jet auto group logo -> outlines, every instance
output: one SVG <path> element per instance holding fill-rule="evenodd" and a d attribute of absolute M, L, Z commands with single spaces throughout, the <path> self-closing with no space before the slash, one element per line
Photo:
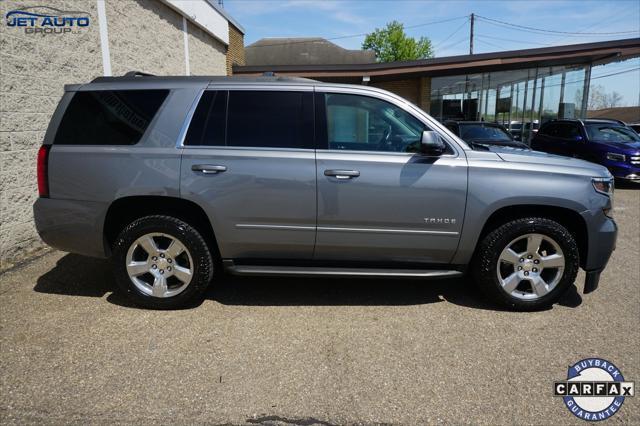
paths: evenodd
<path fill-rule="evenodd" d="M 52 34 L 59 35 L 80 33 L 84 29 L 90 25 L 90 16 L 87 12 L 79 11 L 65 11 L 46 6 L 33 6 L 9 11 L 5 16 L 7 26 L 10 27 L 24 30 L 25 34 L 40 35 L 48 35 Z"/>
<path fill-rule="evenodd" d="M 625 381 L 623 375 L 615 365 L 608 361 L 598 358 L 587 358 L 576 363 L 568 368 L 566 381 L 554 382 L 554 395 L 562 397 L 566 406 L 576 417 L 589 421 L 599 421 L 608 419 L 619 411 L 626 397 L 634 397 L 634 383 Z"/>

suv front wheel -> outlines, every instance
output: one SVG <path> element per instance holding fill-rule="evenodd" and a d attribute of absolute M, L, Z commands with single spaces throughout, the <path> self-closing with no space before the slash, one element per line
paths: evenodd
<path fill-rule="evenodd" d="M 518 310 L 533 310 L 545 308 L 557 302 L 575 280 L 579 266 L 579 251 L 574 237 L 566 228 L 554 220 L 533 217 L 514 220 L 500 226 L 491 232 L 483 239 L 478 248 L 473 270 L 476 281 L 485 293 L 493 300 L 504 306 Z"/>
<path fill-rule="evenodd" d="M 172 309 L 182 307 L 200 298 L 211 281 L 214 268 L 211 253 L 204 239 L 194 227 L 174 217 L 157 215 L 137 219 L 124 228 L 118 236 L 113 249 L 113 261 L 117 283 L 123 292 L 131 298 L 135 304 L 152 309 Z"/>

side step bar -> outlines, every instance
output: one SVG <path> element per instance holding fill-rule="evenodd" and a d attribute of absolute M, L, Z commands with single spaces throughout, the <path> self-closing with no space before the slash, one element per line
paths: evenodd
<path fill-rule="evenodd" d="M 235 265 L 225 262 L 225 270 L 234 275 L 249 276 L 292 276 L 303 277 L 316 276 L 331 277 L 382 278 L 386 277 L 399 278 L 419 278 L 424 279 L 435 278 L 452 278 L 462 276 L 462 272 L 454 270 L 435 270 L 413 269 L 387 269 L 365 268 L 340 268 L 318 267 L 271 266 Z"/>

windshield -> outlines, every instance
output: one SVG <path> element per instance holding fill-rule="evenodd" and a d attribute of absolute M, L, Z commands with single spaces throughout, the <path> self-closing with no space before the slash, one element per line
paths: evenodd
<path fill-rule="evenodd" d="M 593 140 L 609 142 L 631 142 L 640 141 L 640 135 L 639 135 L 629 128 L 613 124 L 587 124 L 586 129 L 590 140 Z"/>
<path fill-rule="evenodd" d="M 463 140 L 468 141 L 499 142 L 512 142 L 511 136 L 504 130 L 496 125 L 484 124 L 460 124 L 460 136 Z"/>

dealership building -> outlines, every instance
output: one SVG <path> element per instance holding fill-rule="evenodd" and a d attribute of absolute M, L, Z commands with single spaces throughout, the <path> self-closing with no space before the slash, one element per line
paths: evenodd
<path fill-rule="evenodd" d="M 230 75 L 233 64 L 244 64 L 244 29 L 214 0 L 75 0 L 27 1 L 2 0 L 0 6 L 3 21 L 0 25 L 0 271 L 35 254 L 44 247 L 33 225 L 32 205 L 37 197 L 36 182 L 36 155 L 51 116 L 63 92 L 64 85 L 86 82 L 103 75 L 121 75 L 133 70 L 160 75 Z M 59 23 L 64 21 L 73 25 L 51 26 L 41 17 L 32 21 L 30 14 L 41 15 Z"/>
<path fill-rule="evenodd" d="M 640 38 L 530 49 L 385 63 L 362 63 L 358 61 L 338 63 L 304 63 L 298 60 L 294 63 L 279 62 L 280 57 L 274 56 L 272 63 L 254 63 L 249 55 L 246 66 L 234 66 L 234 74 L 255 75 L 272 72 L 277 75 L 305 77 L 324 81 L 357 84 L 366 84 L 391 91 L 411 101 L 439 120 L 455 119 L 497 121 L 504 123 L 540 123 L 553 118 L 583 118 L 589 116 L 589 87 L 607 74 L 602 65 L 623 61 L 629 61 L 628 78 L 640 79 L 640 60 L 634 59 L 640 57 Z M 282 56 L 283 60 L 312 56 L 323 57 L 317 53 L 318 47 L 313 40 L 308 42 L 298 41 L 289 45 L 287 54 Z M 640 108 L 634 108 L 629 116 L 640 123 Z M 632 100 L 638 106 L 640 102 L 637 98 Z M 282 44 L 276 38 L 271 43 Z M 298 54 L 291 53 L 292 49 L 299 50 Z"/>

